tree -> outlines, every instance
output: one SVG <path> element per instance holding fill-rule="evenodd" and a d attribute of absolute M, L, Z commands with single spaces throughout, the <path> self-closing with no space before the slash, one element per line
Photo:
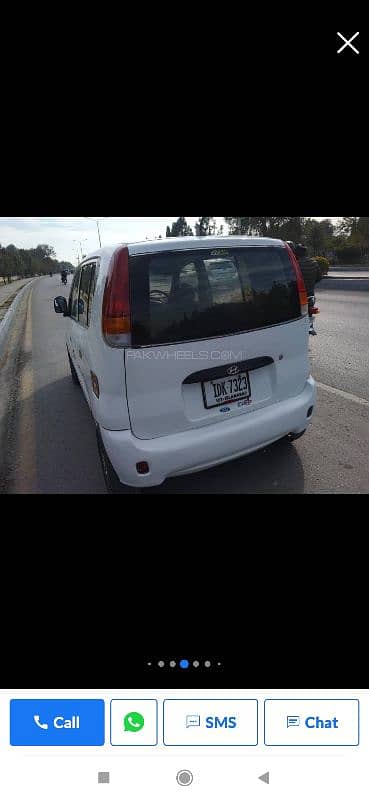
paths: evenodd
<path fill-rule="evenodd" d="M 168 225 L 165 233 L 167 238 L 172 237 L 193 236 L 192 228 L 188 225 L 185 217 L 179 217 L 175 223 L 173 223 L 171 229 Z"/>
<path fill-rule="evenodd" d="M 332 244 L 332 239 L 333 241 L 335 231 L 334 226 L 330 220 L 329 219 L 325 219 L 319 222 L 319 224 L 324 236 L 325 240 L 327 244 Z"/>
<path fill-rule="evenodd" d="M 367 255 L 369 247 L 369 217 L 360 217 L 358 221 L 357 228 L 358 235 L 360 238 L 360 245 L 362 249 L 362 256 Z"/>
<path fill-rule="evenodd" d="M 254 218 L 251 218 L 251 229 L 263 237 L 280 238 L 282 227 L 295 218 L 285 217 L 258 217 Z"/>
<path fill-rule="evenodd" d="M 294 226 L 296 227 L 296 221 L 302 218 L 278 217 L 225 217 L 225 220 L 229 226 L 231 234 L 256 235 L 266 237 L 279 238 L 281 234 L 283 227 L 292 220 L 295 220 Z"/>
<path fill-rule="evenodd" d="M 282 224 L 278 234 L 278 237 L 285 241 L 301 242 L 303 238 L 304 234 L 304 226 L 305 220 L 301 217 L 290 217 L 286 222 Z"/>
<path fill-rule="evenodd" d="M 11 281 L 12 276 L 21 277 L 30 277 L 40 274 L 45 274 L 50 271 L 55 272 L 60 271 L 63 264 L 68 269 L 72 269 L 72 265 L 68 262 L 59 262 L 55 259 L 51 258 L 50 254 L 54 253 L 54 249 L 46 245 L 40 245 L 34 249 L 26 250 L 16 248 L 13 244 L 5 248 L 0 247 L 0 276 L 5 280 Z"/>
<path fill-rule="evenodd" d="M 252 232 L 251 227 L 251 217 L 224 217 L 225 221 L 229 227 L 229 231 L 230 235 L 251 235 Z"/>
<path fill-rule="evenodd" d="M 196 236 L 202 237 L 211 235 L 215 232 L 214 228 L 214 224 L 217 225 L 214 222 L 214 217 L 200 217 L 195 225 Z"/>
<path fill-rule="evenodd" d="M 318 255 L 322 253 L 324 249 L 324 245 L 325 241 L 324 236 L 324 232 L 317 220 L 307 219 L 304 228 L 304 239 L 306 244 L 308 248 L 314 255 Z"/>
<path fill-rule="evenodd" d="M 315 255 L 322 255 L 322 256 L 331 254 L 341 242 L 341 234 L 338 239 L 335 235 L 335 228 L 329 219 L 327 219 L 320 221 L 308 218 L 305 221 L 303 229 L 303 239 L 309 249 Z M 344 242 L 345 238 L 343 237 L 342 241 Z"/>
<path fill-rule="evenodd" d="M 8 281 L 10 283 L 13 276 L 17 276 L 20 272 L 22 267 L 22 261 L 20 257 L 19 252 L 14 245 L 10 245 L 5 248 L 0 248 L 0 274 L 4 282 Z"/>
<path fill-rule="evenodd" d="M 351 238 L 357 232 L 357 228 L 359 219 L 359 217 L 342 217 L 338 225 L 338 229 L 340 233 L 341 233 L 348 238 Z"/>
<path fill-rule="evenodd" d="M 38 258 L 45 259 L 56 258 L 56 254 L 54 249 L 48 245 L 46 244 L 41 244 L 36 247 L 35 252 L 36 257 L 40 257 Z"/>

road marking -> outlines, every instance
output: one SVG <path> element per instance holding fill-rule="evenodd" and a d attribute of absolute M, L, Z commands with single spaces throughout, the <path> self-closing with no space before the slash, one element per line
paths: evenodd
<path fill-rule="evenodd" d="M 35 491 L 37 486 L 36 463 L 36 437 L 34 403 L 34 376 L 32 362 L 32 304 L 33 286 L 29 296 L 27 306 L 27 314 L 22 359 L 24 365 L 21 370 L 18 398 L 19 406 L 19 420 L 16 441 L 16 453 L 17 459 L 12 493 L 25 493 Z"/>
<path fill-rule="evenodd" d="M 339 389 L 331 386 L 316 382 L 316 386 L 321 389 L 338 395 L 346 399 L 356 403 L 360 405 L 369 406 L 369 401 L 365 399 Z"/>

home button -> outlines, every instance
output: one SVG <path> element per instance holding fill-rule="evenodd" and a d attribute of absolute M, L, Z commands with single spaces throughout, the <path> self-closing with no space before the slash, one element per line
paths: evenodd
<path fill-rule="evenodd" d="M 189 786 L 193 781 L 193 777 L 192 773 L 188 770 L 181 770 L 177 775 L 177 781 L 179 785 L 184 786 Z"/>

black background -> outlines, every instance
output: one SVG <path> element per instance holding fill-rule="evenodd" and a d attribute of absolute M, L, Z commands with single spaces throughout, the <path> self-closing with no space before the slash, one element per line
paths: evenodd
<path fill-rule="evenodd" d="M 255 685 L 342 685 L 365 681 L 366 576 L 360 574 L 362 545 L 356 525 L 365 497 L 154 497 L 2 497 L 1 681 L 10 685 L 58 685 L 156 687 L 243 687 Z M 6 216 L 82 215 L 141 216 L 241 214 L 245 211 L 310 216 L 364 214 L 368 207 L 367 133 L 366 126 L 368 35 L 356 16 L 342 21 L 328 15 L 327 24 L 311 9 L 308 21 L 295 9 L 287 20 L 274 20 L 269 10 L 264 19 L 215 17 L 217 24 L 201 28 L 193 17 L 183 38 L 174 19 L 156 20 L 152 29 L 145 11 L 148 35 L 109 32 L 108 49 L 95 58 L 75 31 L 59 59 L 53 35 L 55 73 L 45 48 L 39 66 L 29 57 L 22 84 L 7 80 L 3 98 L 0 214 Z M 146 660 L 187 658 L 222 660 L 222 672 L 156 670 L 148 674 Z M 351 35 L 360 29 L 360 57 L 349 51 L 338 56 L 337 30 Z M 137 593 L 129 593 L 126 580 L 133 574 L 139 580 Z"/>

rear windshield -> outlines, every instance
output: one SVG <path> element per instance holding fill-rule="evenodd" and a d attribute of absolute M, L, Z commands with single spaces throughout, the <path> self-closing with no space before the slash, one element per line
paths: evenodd
<path fill-rule="evenodd" d="M 244 247 L 228 249 L 177 251 L 159 254 L 130 257 L 131 302 L 133 346 L 142 346 L 211 338 L 271 326 L 298 318 L 301 314 L 295 273 L 286 249 L 281 247 Z"/>

